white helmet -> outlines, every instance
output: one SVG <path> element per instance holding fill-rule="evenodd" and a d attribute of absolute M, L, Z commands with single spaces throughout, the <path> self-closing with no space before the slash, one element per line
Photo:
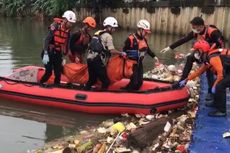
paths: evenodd
<path fill-rule="evenodd" d="M 68 11 L 65 11 L 63 15 L 62 16 L 62 17 L 68 19 L 66 20 L 72 23 L 75 23 L 76 21 L 76 16 L 74 12 L 70 10 L 66 10 Z"/>
<path fill-rule="evenodd" d="M 139 22 L 137 23 L 137 27 L 140 28 L 144 29 L 145 30 L 150 30 L 148 31 L 152 30 L 150 28 L 150 24 L 147 20 L 143 19 L 139 20 Z"/>
<path fill-rule="evenodd" d="M 118 23 L 116 19 L 113 17 L 108 17 L 104 20 L 103 24 L 104 28 L 105 26 L 118 27 Z"/>

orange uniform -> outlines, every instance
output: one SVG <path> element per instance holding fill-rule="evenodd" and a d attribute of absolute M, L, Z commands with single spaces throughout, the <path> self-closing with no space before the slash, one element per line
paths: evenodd
<path fill-rule="evenodd" d="M 217 77 L 213 85 L 214 88 L 217 84 L 218 83 L 223 79 L 223 67 L 222 62 L 220 56 L 216 56 L 211 58 L 210 57 L 209 64 L 204 64 L 197 70 L 193 73 L 188 76 L 187 80 L 192 80 L 197 77 L 210 68 L 212 68 L 212 69 L 217 75 Z"/>

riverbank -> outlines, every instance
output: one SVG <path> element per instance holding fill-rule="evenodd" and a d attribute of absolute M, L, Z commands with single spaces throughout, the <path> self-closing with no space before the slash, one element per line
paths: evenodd
<path fill-rule="evenodd" d="M 123 114 L 119 117 L 109 120 L 104 121 L 100 124 L 98 126 L 90 127 L 76 131 L 76 134 L 47 143 L 44 148 L 34 151 L 30 151 L 33 153 L 66 153 L 70 152 L 85 153 L 102 153 L 109 152 L 108 150 L 119 153 L 124 152 L 142 153 L 157 152 L 171 152 L 176 151 L 187 152 L 191 139 L 192 130 L 197 109 L 197 104 L 199 97 L 199 80 L 187 82 L 191 95 L 186 107 L 180 109 L 144 116 L 146 115 L 138 114 L 131 116 L 127 114 Z M 165 66 L 160 65 L 151 71 L 147 72 L 144 76 L 150 78 L 156 78 L 158 77 L 164 80 L 172 81 L 176 81 L 180 78 L 176 75 L 179 71 L 171 73 Z"/>

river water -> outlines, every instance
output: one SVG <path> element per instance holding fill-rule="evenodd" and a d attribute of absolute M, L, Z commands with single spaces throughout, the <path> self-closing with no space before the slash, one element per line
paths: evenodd
<path fill-rule="evenodd" d="M 95 115 L 83 113 L 68 111 L 57 109 L 31 105 L 0 99 L 0 153 L 25 153 L 29 150 L 41 147 L 47 142 L 54 139 L 62 136 L 66 136 L 89 125 L 95 125 L 106 119 L 113 118 L 116 116 L 112 115 Z M 35 65 L 42 66 L 40 55 L 44 38 L 47 31 L 47 26 L 50 22 L 45 23 L 34 19 L 24 19 L 0 18 L 0 75 L 6 75 L 16 68 L 29 65 Z M 164 54 L 159 53 L 159 50 L 181 37 L 180 36 L 161 34 L 152 34 L 149 39 L 149 44 L 163 63 L 168 64 L 179 63 L 174 59 L 174 55 L 172 52 Z M 113 35 L 116 48 L 121 48 L 130 31 L 122 30 L 118 29 Z M 145 71 L 152 69 L 154 64 L 152 59 L 149 57 L 145 57 L 144 66 Z M 191 42 L 177 48 L 177 52 L 186 53 L 191 46 Z"/>

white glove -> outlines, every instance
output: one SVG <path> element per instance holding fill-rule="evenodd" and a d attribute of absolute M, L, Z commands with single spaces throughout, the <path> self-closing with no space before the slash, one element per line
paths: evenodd
<path fill-rule="evenodd" d="M 123 52 L 120 53 L 123 58 L 126 58 L 127 55 L 126 52 L 121 51 Z"/>
<path fill-rule="evenodd" d="M 75 59 L 75 63 L 80 63 L 80 60 L 76 55 Z"/>
<path fill-rule="evenodd" d="M 62 62 L 63 67 L 66 63 L 66 59 L 63 59 Z"/>
<path fill-rule="evenodd" d="M 43 60 L 42 58 L 42 62 L 45 66 L 49 61 L 49 56 L 47 51 L 44 51 Z"/>
<path fill-rule="evenodd" d="M 156 63 L 159 63 L 159 59 L 155 56 L 154 58 L 156 61 Z"/>
<path fill-rule="evenodd" d="M 165 53 L 171 50 L 172 50 L 169 46 L 165 48 L 160 51 L 161 53 Z"/>

